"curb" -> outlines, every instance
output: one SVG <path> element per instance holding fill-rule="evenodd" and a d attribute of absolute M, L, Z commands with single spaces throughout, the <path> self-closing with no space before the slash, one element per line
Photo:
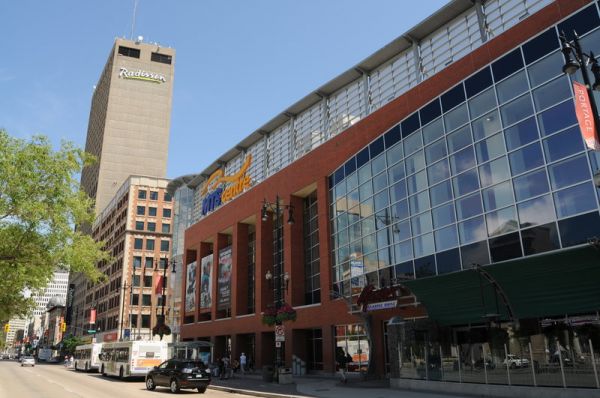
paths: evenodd
<path fill-rule="evenodd" d="M 224 392 L 241 394 L 259 397 L 272 398 L 306 398 L 306 395 L 296 395 L 273 393 L 253 390 L 249 390 L 232 387 L 228 387 L 213 385 L 209 385 L 207 389 L 211 389 Z"/>

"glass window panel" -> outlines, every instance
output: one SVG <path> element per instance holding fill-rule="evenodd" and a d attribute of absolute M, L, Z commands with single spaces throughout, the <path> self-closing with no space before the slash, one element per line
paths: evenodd
<path fill-rule="evenodd" d="M 441 159 L 447 155 L 446 144 L 445 140 L 441 139 L 425 148 L 425 154 L 427 163 L 429 164 Z"/>
<path fill-rule="evenodd" d="M 359 207 L 360 215 L 362 218 L 367 217 L 373 214 L 374 203 L 372 198 L 370 198 L 370 199 L 362 201 Z"/>
<path fill-rule="evenodd" d="M 346 195 L 346 185 L 344 180 L 336 185 L 334 189 L 335 193 L 334 195 L 336 199 L 339 199 Z"/>
<path fill-rule="evenodd" d="M 472 268 L 474 264 L 483 265 L 489 264 L 489 258 L 487 241 L 484 241 L 471 244 L 466 246 L 462 246 L 460 249 L 462 261 L 462 268 L 465 269 Z"/>
<path fill-rule="evenodd" d="M 489 88 L 489 89 L 469 100 L 468 102 L 470 113 L 472 119 L 476 118 L 496 106 L 496 99 L 495 94 L 493 88 Z"/>
<path fill-rule="evenodd" d="M 432 232 L 427 234 L 423 235 L 414 238 L 414 253 L 415 257 L 419 257 L 431 254 L 435 252 L 434 238 Z M 434 273 L 435 275 L 435 265 L 433 265 Z"/>
<path fill-rule="evenodd" d="M 494 79 L 497 83 L 498 82 L 517 71 L 523 67 L 523 61 L 520 48 L 517 48 L 499 59 L 491 64 Z"/>
<path fill-rule="evenodd" d="M 375 175 L 386 169 L 386 163 L 385 154 L 383 154 L 371 161 L 372 174 Z"/>
<path fill-rule="evenodd" d="M 408 261 L 401 264 L 397 264 L 394 266 L 395 274 L 396 278 L 399 280 L 414 279 L 414 268 L 413 263 L 412 261 Z"/>
<path fill-rule="evenodd" d="M 462 105 L 458 107 L 444 115 L 444 119 L 447 132 L 451 131 L 465 124 L 468 120 L 468 115 L 467 108 L 466 104 L 462 104 Z"/>
<path fill-rule="evenodd" d="M 557 49 L 559 46 L 557 33 L 555 28 L 551 27 L 541 34 L 524 44 L 522 48 L 524 53 L 526 63 L 530 64 Z M 543 74 L 543 70 L 539 72 Z"/>
<path fill-rule="evenodd" d="M 399 220 L 408 217 L 409 212 L 408 209 L 408 205 L 407 200 L 403 200 L 395 203 L 391 205 L 391 207 L 392 217 Z"/>
<path fill-rule="evenodd" d="M 392 226 L 393 240 L 395 243 L 401 242 L 411 237 L 410 223 L 408 219 L 397 223 Z"/>
<path fill-rule="evenodd" d="M 559 249 L 560 247 L 556 223 L 551 223 L 527 229 L 521 231 L 523 250 L 524 248 L 525 255 L 531 255 Z"/>
<path fill-rule="evenodd" d="M 536 142 L 509 154 L 509 156 L 512 175 L 517 175 L 542 165 L 544 162 L 541 148 L 539 142 Z"/>
<path fill-rule="evenodd" d="M 387 163 L 390 165 L 394 164 L 399 161 L 403 158 L 403 146 L 401 142 L 400 142 L 395 145 L 386 151 L 386 153 Z"/>
<path fill-rule="evenodd" d="M 577 123 L 573 103 L 570 99 L 560 104 L 541 113 L 538 117 L 538 122 L 542 135 L 548 135 Z"/>
<path fill-rule="evenodd" d="M 564 64 L 564 59 L 561 52 L 558 51 L 533 64 L 528 66 L 528 73 L 531 86 L 534 87 L 549 80 L 554 77 L 561 74 L 561 68 L 556 66 L 560 66 Z"/>
<path fill-rule="evenodd" d="M 590 174 L 586 156 L 582 153 L 581 155 L 556 163 L 548 167 L 551 185 L 553 189 L 557 189 L 575 184 L 575 183 L 586 180 L 590 178 Z"/>
<path fill-rule="evenodd" d="M 436 247 L 438 251 L 444 250 L 458 246 L 458 236 L 455 224 L 438 230 L 434 232 Z"/>
<path fill-rule="evenodd" d="M 388 185 L 387 177 L 387 173 L 383 172 L 385 173 L 381 173 L 373 178 L 373 192 L 377 192 L 387 187 Z"/>
<path fill-rule="evenodd" d="M 483 141 L 481 141 L 475 144 L 477 159 L 479 163 L 483 163 L 489 160 L 497 157 L 506 153 L 506 150 L 504 146 L 504 141 L 503 136 L 501 133 L 493 136 Z"/>
<path fill-rule="evenodd" d="M 412 233 L 416 235 L 428 232 L 432 230 L 431 212 L 426 212 L 416 216 L 412 217 L 411 221 Z"/>
<path fill-rule="evenodd" d="M 508 150 L 512 150 L 529 143 L 539 138 L 535 118 L 532 117 L 506 129 L 504 133 Z"/>
<path fill-rule="evenodd" d="M 416 214 L 421 212 L 430 208 L 429 196 L 427 191 L 424 191 L 416 195 L 411 196 L 409 199 L 411 214 Z"/>
<path fill-rule="evenodd" d="M 458 152 L 457 152 L 449 157 L 452 174 L 454 175 L 458 174 L 463 171 L 471 168 L 476 165 L 475 156 L 472 145 L 470 146 Z"/>
<path fill-rule="evenodd" d="M 508 205 L 514 203 L 511 180 L 486 189 L 482 191 L 484 206 L 486 211 L 494 210 Z"/>
<path fill-rule="evenodd" d="M 430 189 L 431 204 L 434 206 L 445 202 L 452 199 L 452 188 L 449 180 L 441 183 L 431 188 Z"/>
<path fill-rule="evenodd" d="M 423 170 L 419 172 L 410 176 L 406 180 L 409 194 L 413 194 L 427 188 L 427 177 L 426 172 L 427 171 Z"/>
<path fill-rule="evenodd" d="M 590 237 L 600 236 L 600 216 L 597 211 L 558 221 L 562 246 L 567 247 L 587 243 Z"/>
<path fill-rule="evenodd" d="M 438 274 L 442 274 L 461 270 L 460 255 L 459 249 L 457 248 L 455 249 L 436 253 L 436 261 Z M 436 235 L 436 246 L 439 251 L 438 241 Z"/>
<path fill-rule="evenodd" d="M 359 184 L 361 184 L 365 182 L 370 180 L 372 177 L 371 168 L 371 164 L 367 163 L 358 170 L 358 174 Z"/>
<path fill-rule="evenodd" d="M 489 87 L 493 84 L 490 68 L 486 67 L 472 76 L 465 80 L 465 89 L 468 98 L 472 97 L 478 93 Z"/>
<path fill-rule="evenodd" d="M 543 194 L 548 192 L 549 188 L 546 171 L 545 169 L 541 169 L 514 179 L 513 181 L 516 199 L 519 201 Z"/>
<path fill-rule="evenodd" d="M 504 234 L 518 229 L 518 223 L 516 219 L 516 215 L 514 205 L 509 207 L 486 214 L 486 218 L 488 231 L 489 236 L 495 236 Z"/>
<path fill-rule="evenodd" d="M 459 228 L 459 233 L 461 244 L 471 243 L 476 241 L 483 240 L 487 238 L 487 232 L 483 216 L 479 216 L 457 224 Z"/>
<path fill-rule="evenodd" d="M 453 183 L 454 191 L 457 197 L 470 193 L 479 188 L 479 181 L 477 171 L 473 169 L 453 178 Z"/>
<path fill-rule="evenodd" d="M 428 167 L 427 172 L 430 185 L 435 184 L 449 177 L 450 175 L 450 171 L 448 161 L 447 159 L 444 159 Z"/>
<path fill-rule="evenodd" d="M 387 191 L 383 191 L 374 196 L 374 200 L 375 210 L 376 212 L 382 210 L 388 206 L 389 204 L 388 193 Z"/>
<path fill-rule="evenodd" d="M 359 193 L 357 189 L 355 189 L 349 193 L 347 197 L 348 207 L 352 207 L 358 204 L 359 204 Z"/>
<path fill-rule="evenodd" d="M 551 195 L 545 195 L 531 200 L 520 203 L 517 207 L 518 210 L 519 220 L 521 228 L 525 228 L 534 225 L 540 225 L 556 219 L 555 214 L 554 207 Z"/>
<path fill-rule="evenodd" d="M 366 182 L 368 183 L 362 184 L 359 188 L 359 196 L 361 201 L 364 201 L 370 197 L 373 193 L 373 191 L 371 181 Z"/>
<path fill-rule="evenodd" d="M 455 222 L 456 221 L 454 205 L 452 202 L 446 204 L 436 208 L 432 209 L 433 223 L 435 228 L 439 228 Z"/>
<path fill-rule="evenodd" d="M 413 257 L 412 243 L 411 240 L 408 240 L 403 242 L 395 244 L 394 247 L 394 252 L 396 261 L 404 261 L 412 259 Z"/>
<path fill-rule="evenodd" d="M 364 253 L 369 253 L 376 250 L 377 248 L 376 236 L 375 234 L 372 234 L 365 236 L 362 240 L 363 249 Z"/>
<path fill-rule="evenodd" d="M 395 202 L 406 197 L 407 195 L 406 183 L 405 180 L 402 180 L 395 183 L 395 184 L 390 187 L 390 192 L 391 202 Z"/>
<path fill-rule="evenodd" d="M 506 126 L 513 124 L 533 114 L 533 107 L 531 103 L 530 96 L 527 94 L 501 107 L 500 111 L 502 118 L 503 125 Z"/>
<path fill-rule="evenodd" d="M 502 157 L 480 166 L 479 171 L 481 182 L 481 186 L 485 187 L 496 184 L 509 178 L 510 174 L 507 158 L 506 157 Z"/>
<path fill-rule="evenodd" d="M 462 220 L 469 218 L 482 213 L 483 211 L 481 201 L 481 197 L 478 191 L 477 193 L 461 198 L 456 201 L 456 205 L 457 219 Z"/>
<path fill-rule="evenodd" d="M 546 156 L 547 162 L 552 162 L 584 150 L 584 146 L 580 131 L 578 126 L 576 126 L 556 134 L 544 140 L 543 141 L 544 151 Z"/>
<path fill-rule="evenodd" d="M 438 118 L 437 120 L 433 122 L 422 128 L 423 138 L 425 144 L 431 143 L 444 135 L 444 129 L 443 122 L 442 118 Z"/>
<path fill-rule="evenodd" d="M 592 51 L 596 54 L 600 54 L 600 29 L 586 35 L 580 39 L 580 44 L 582 48 L 588 51 Z"/>
<path fill-rule="evenodd" d="M 472 127 L 474 139 L 477 140 L 487 137 L 499 131 L 501 128 L 500 120 L 498 115 L 498 111 L 495 110 L 480 118 L 472 122 Z"/>
<path fill-rule="evenodd" d="M 471 132 L 469 126 L 465 126 L 465 127 L 448 135 L 447 137 L 448 147 L 450 153 L 454 152 L 472 143 L 472 139 Z"/>
<path fill-rule="evenodd" d="M 465 94 L 462 83 L 460 83 L 442 95 L 441 98 L 442 108 L 444 112 L 448 111 L 456 106 L 465 100 Z"/>
<path fill-rule="evenodd" d="M 562 218 L 594 209 L 597 209 L 597 205 L 593 185 L 590 183 L 585 183 L 554 193 L 554 197 L 557 214 L 559 218 Z"/>
<path fill-rule="evenodd" d="M 489 240 L 491 259 L 492 257 L 492 262 L 497 262 L 522 257 L 521 243 L 520 242 L 519 234 L 518 232 L 494 238 Z"/>
<path fill-rule="evenodd" d="M 388 173 L 390 183 L 393 183 L 402 179 L 405 177 L 404 162 L 401 162 L 389 168 Z"/>
<path fill-rule="evenodd" d="M 415 172 L 424 168 L 425 166 L 425 162 L 424 153 L 422 149 L 406 159 L 405 164 L 406 162 L 406 170 L 407 174 L 411 174 Z"/>
<path fill-rule="evenodd" d="M 562 76 L 534 90 L 533 95 L 534 103 L 538 112 L 563 100 L 571 97 L 571 92 L 569 78 L 566 76 Z"/>
<path fill-rule="evenodd" d="M 528 86 L 527 78 L 524 71 L 521 71 L 516 74 L 496 85 L 499 103 L 502 104 L 516 97 L 527 90 L 529 85 Z"/>
<path fill-rule="evenodd" d="M 420 130 L 410 135 L 404 139 L 404 151 L 407 155 L 412 153 L 423 146 L 422 139 L 422 134 Z"/>

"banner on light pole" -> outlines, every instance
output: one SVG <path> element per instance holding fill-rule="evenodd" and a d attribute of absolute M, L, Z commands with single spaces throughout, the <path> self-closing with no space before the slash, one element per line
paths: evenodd
<path fill-rule="evenodd" d="M 575 110 L 581 133 L 587 147 L 595 151 L 600 151 L 600 143 L 598 139 L 598 135 L 596 130 L 595 119 L 593 113 L 587 88 L 585 85 L 578 82 L 573 82 Z"/>

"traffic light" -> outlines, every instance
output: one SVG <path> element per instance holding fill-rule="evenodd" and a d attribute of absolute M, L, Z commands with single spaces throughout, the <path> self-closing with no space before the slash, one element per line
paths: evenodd
<path fill-rule="evenodd" d="M 10 328 L 9 322 L 8 324 L 7 322 L 4 326 L 4 332 L 7 333 L 9 332 Z"/>
<path fill-rule="evenodd" d="M 66 332 L 67 326 L 65 322 L 62 322 L 61 325 L 61 329 L 60 327 L 61 332 L 64 332 L 62 333 Z"/>

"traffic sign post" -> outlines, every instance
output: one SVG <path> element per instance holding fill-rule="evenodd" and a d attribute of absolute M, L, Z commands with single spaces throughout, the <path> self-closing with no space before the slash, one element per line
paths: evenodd
<path fill-rule="evenodd" d="M 275 325 L 275 341 L 278 342 L 284 342 L 285 340 L 285 330 L 284 325 Z"/>

